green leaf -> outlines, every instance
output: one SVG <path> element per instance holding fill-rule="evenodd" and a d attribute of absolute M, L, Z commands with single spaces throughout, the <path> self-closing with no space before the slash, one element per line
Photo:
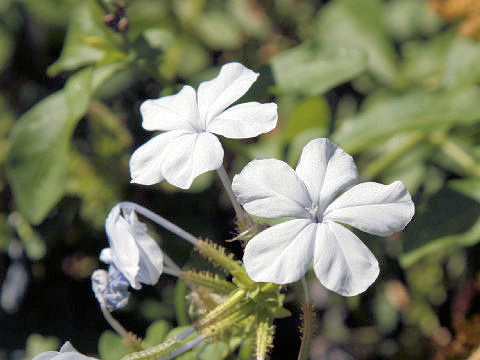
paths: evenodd
<path fill-rule="evenodd" d="M 44 99 L 19 118 L 9 136 L 10 147 L 7 154 L 6 163 L 6 174 L 13 191 L 16 203 L 21 213 L 33 224 L 39 224 L 65 193 L 66 187 L 66 169 L 68 149 L 72 133 L 77 122 L 86 111 L 88 103 L 89 89 L 88 83 L 91 75 L 91 69 L 86 69 L 74 75 L 68 82 L 64 90 L 58 91 Z"/>
<path fill-rule="evenodd" d="M 478 43 L 472 39 L 459 36 L 457 36 L 448 51 L 445 66 L 444 84 L 448 88 L 457 88 L 465 86 L 477 84 L 480 79 L 480 65 L 479 61 L 480 57 L 480 47 Z"/>
<path fill-rule="evenodd" d="M 181 326 L 171 329 L 165 337 L 165 341 L 169 339 L 171 339 L 179 335 L 187 330 L 192 327 L 189 325 L 183 325 L 185 326 Z M 193 332 L 193 333 L 183 340 L 181 341 L 186 342 L 187 342 L 194 339 L 195 338 L 199 335 L 197 332 Z"/>
<path fill-rule="evenodd" d="M 195 29 L 197 32 L 199 37 L 212 49 L 236 49 L 242 44 L 242 38 L 239 26 L 232 18 L 226 17 L 224 13 L 219 11 L 210 11 L 201 15 L 195 25 Z"/>
<path fill-rule="evenodd" d="M 386 25 L 391 35 L 397 40 L 404 41 L 419 35 L 429 35 L 437 31 L 442 24 L 440 16 L 428 6 L 428 2 L 424 0 L 393 0 L 385 3 L 383 10 Z"/>
<path fill-rule="evenodd" d="M 362 111 L 356 117 L 346 120 L 342 124 L 332 135 L 332 139 L 350 153 L 356 153 L 372 146 L 373 143 L 384 141 L 393 135 L 402 132 L 415 130 L 436 131 L 441 127 L 452 125 L 470 124 L 480 119 L 480 91 L 474 87 L 451 92 L 435 92 L 415 91 L 382 99 L 372 104 Z"/>
<path fill-rule="evenodd" d="M 162 343 L 165 339 L 170 327 L 167 321 L 163 320 L 158 320 L 149 326 L 146 332 L 144 343 L 147 347 L 152 347 Z"/>
<path fill-rule="evenodd" d="M 342 83 L 352 79 L 364 71 L 366 64 L 366 58 L 363 52 L 356 49 L 351 50 L 334 46 L 330 47 L 325 47 L 311 43 L 307 43 L 286 51 L 276 56 L 271 62 L 271 72 L 275 85 L 280 92 L 289 92 L 306 95 L 316 95 L 321 94 Z"/>
<path fill-rule="evenodd" d="M 447 52 L 455 35 L 453 32 L 444 32 L 427 40 L 417 41 L 413 41 L 402 43 L 401 51 L 403 55 L 403 61 L 401 67 L 402 74 L 406 81 L 412 84 L 418 84 L 424 87 L 433 88 L 439 88 L 443 85 L 444 79 L 444 74 Z"/>
<path fill-rule="evenodd" d="M 290 112 L 287 121 L 283 127 L 281 135 L 284 142 L 288 143 L 300 133 L 305 130 L 312 128 L 323 128 L 328 129 L 330 117 L 330 109 L 324 97 L 309 97 L 298 102 Z"/>
<path fill-rule="evenodd" d="M 228 356 L 229 352 L 229 348 L 227 344 L 223 342 L 219 341 L 207 345 L 198 355 L 198 359 L 201 360 L 220 360 L 224 359 Z"/>
<path fill-rule="evenodd" d="M 113 332 L 108 330 L 103 332 L 99 340 L 98 347 L 99 355 L 102 360 L 118 360 L 129 353 L 123 342 L 122 338 Z"/>
<path fill-rule="evenodd" d="M 459 180 L 453 180 L 448 183 L 450 187 L 456 191 L 477 201 L 480 202 L 480 179 L 461 179 Z"/>
<path fill-rule="evenodd" d="M 400 258 L 400 263 L 404 268 L 408 268 L 424 257 L 435 252 L 447 249 L 454 249 L 454 248 L 470 246 L 477 244 L 480 240 L 480 217 L 475 224 L 467 231 L 459 234 L 448 235 L 432 240 L 426 244 L 404 254 Z"/>
<path fill-rule="evenodd" d="M 39 334 L 34 333 L 29 335 L 26 341 L 26 354 L 25 359 L 31 359 L 37 355 L 43 352 L 50 351 L 57 351 L 60 344 L 58 339 L 55 337 L 46 337 Z"/>
<path fill-rule="evenodd" d="M 358 49 L 368 54 L 368 65 L 371 73 L 375 75 L 380 81 L 390 84 L 395 82 L 396 78 L 396 58 L 394 49 L 387 35 L 386 29 L 382 21 L 381 3 L 377 0 L 339 0 L 330 2 L 327 6 L 323 7 L 318 20 L 319 27 L 317 33 L 321 43 L 349 49 Z"/>
<path fill-rule="evenodd" d="M 93 64 L 101 60 L 105 55 L 107 50 L 117 49 L 114 40 L 107 32 L 107 28 L 100 22 L 103 16 L 103 12 L 94 1 L 84 1 L 72 12 L 73 16 L 70 22 L 63 48 L 59 59 L 48 68 L 47 73 L 51 76 L 55 76 L 62 71 L 70 71 L 86 65 Z"/>
<path fill-rule="evenodd" d="M 405 249 L 404 253 L 399 258 L 401 265 L 406 268 L 412 265 L 422 258 L 435 252 L 442 251 L 451 251 L 457 248 L 470 246 L 476 244 L 480 241 L 480 204 L 476 201 L 469 198 L 447 188 L 443 188 L 428 200 L 426 204 L 418 208 L 412 222 L 409 224 L 405 233 L 406 237 L 402 242 Z"/>

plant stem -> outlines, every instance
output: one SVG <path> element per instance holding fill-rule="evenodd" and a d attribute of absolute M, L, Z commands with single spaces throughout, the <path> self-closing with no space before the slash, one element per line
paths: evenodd
<path fill-rule="evenodd" d="M 243 211 L 235 196 L 231 187 L 231 183 L 223 165 L 221 167 L 217 169 L 217 173 L 219 176 L 221 181 L 232 204 L 235 211 L 237 217 L 239 221 L 243 221 L 244 219 Z"/>
<path fill-rule="evenodd" d="M 127 340 L 131 339 L 130 338 L 128 331 L 116 320 L 106 308 L 106 307 L 101 305 L 101 310 L 103 315 L 105 319 L 116 332 L 123 338 Z"/>
<path fill-rule="evenodd" d="M 122 202 L 117 205 L 123 208 L 132 208 L 138 213 L 142 215 L 171 232 L 180 237 L 194 246 L 198 246 L 198 239 L 194 236 L 181 228 L 157 214 L 150 210 L 142 206 L 132 202 Z"/>
<path fill-rule="evenodd" d="M 163 261 L 166 266 L 167 267 L 181 274 L 181 269 L 166 253 L 162 252 L 163 257 Z M 178 276 L 180 276 L 179 274 Z"/>
<path fill-rule="evenodd" d="M 302 324 L 300 329 L 302 333 L 301 340 L 301 344 L 297 359 L 298 360 L 307 360 L 309 356 L 310 350 L 312 345 L 314 321 L 315 316 L 313 311 L 312 304 L 310 300 L 310 296 L 308 284 L 304 276 L 301 281 L 304 292 L 305 299 L 302 305 Z"/>
<path fill-rule="evenodd" d="M 188 342 L 179 348 L 174 350 L 169 354 L 163 357 L 156 359 L 159 360 L 169 360 L 173 359 L 178 356 L 191 349 L 195 346 L 200 343 L 205 339 L 203 335 L 201 335 L 196 338 Z"/>

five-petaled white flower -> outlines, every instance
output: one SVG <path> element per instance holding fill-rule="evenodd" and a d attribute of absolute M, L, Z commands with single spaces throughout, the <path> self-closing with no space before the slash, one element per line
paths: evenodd
<path fill-rule="evenodd" d="M 402 229 L 409 223 L 414 213 L 414 205 L 406 188 L 400 180 L 388 185 L 370 182 L 355 185 L 337 197 L 338 193 L 356 183 L 359 174 L 351 156 L 327 139 L 321 138 L 310 141 L 305 147 L 295 170 L 282 161 L 273 159 L 253 160 L 233 179 L 233 189 L 240 202 L 250 214 L 262 217 L 292 217 L 296 218 L 268 228 L 251 239 L 246 246 L 243 260 L 248 274 L 254 281 L 284 284 L 297 281 L 304 275 L 312 261 L 315 274 L 324 286 L 344 296 L 353 296 L 365 291 L 375 280 L 379 273 L 378 261 L 357 236 L 338 222 L 347 224 L 374 235 L 386 236 Z"/>
<path fill-rule="evenodd" d="M 150 186 L 165 179 L 170 183 L 184 189 L 189 188 L 196 176 L 208 171 L 217 169 L 222 165 L 224 151 L 215 134 L 231 138 L 249 138 L 270 131 L 277 125 L 277 106 L 273 103 L 262 104 L 257 102 L 247 102 L 227 108 L 245 94 L 258 77 L 258 73 L 253 72 L 239 63 L 230 63 L 223 65 L 217 78 L 200 83 L 197 94 L 191 86 L 184 86 L 179 93 L 154 100 L 147 100 L 141 105 L 142 123 L 143 128 L 151 131 L 158 130 L 166 132 L 154 137 L 135 151 L 130 161 L 131 182 Z"/>
<path fill-rule="evenodd" d="M 163 255 L 156 241 L 148 235 L 146 226 L 138 220 L 137 216 L 134 210 L 116 205 L 110 212 L 106 220 L 106 231 L 110 247 L 102 250 L 99 259 L 108 264 L 113 264 L 126 278 L 132 287 L 137 290 L 142 287 L 140 283 L 151 285 L 156 284 L 163 270 Z M 120 213 L 123 209 L 123 215 Z"/>

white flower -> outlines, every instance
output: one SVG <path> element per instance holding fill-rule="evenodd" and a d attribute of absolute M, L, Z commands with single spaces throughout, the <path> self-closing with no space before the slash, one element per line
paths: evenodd
<path fill-rule="evenodd" d="M 237 62 L 223 65 L 217 78 L 200 83 L 197 93 L 191 86 L 184 86 L 179 93 L 154 100 L 145 100 L 140 109 L 143 120 L 142 125 L 144 129 L 152 131 L 158 130 L 166 132 L 156 136 L 136 150 L 130 160 L 131 182 L 147 185 L 151 185 L 166 179 L 169 183 L 184 189 L 189 188 L 195 177 L 205 172 L 219 168 L 223 161 L 223 148 L 215 134 L 231 138 L 250 138 L 269 131 L 276 127 L 277 117 L 276 103 L 263 104 L 256 102 L 248 102 L 226 108 L 243 96 L 259 75 Z"/>
<path fill-rule="evenodd" d="M 132 287 L 137 290 L 141 288 L 141 283 L 149 285 L 153 285 L 157 283 L 160 275 L 163 270 L 163 255 L 156 241 L 149 236 L 145 224 L 139 221 L 134 210 L 124 207 L 122 216 L 120 206 L 116 205 L 110 212 L 106 220 L 106 231 L 109 242 L 110 248 L 103 249 L 100 255 L 100 259 L 107 264 L 114 264 L 117 269 L 126 277 Z"/>
<path fill-rule="evenodd" d="M 297 281 L 304 275 L 312 261 L 315 274 L 324 286 L 342 295 L 353 296 L 366 290 L 375 280 L 379 273 L 379 266 L 375 257 L 357 236 L 337 222 L 348 224 L 368 233 L 384 236 L 403 229 L 413 217 L 414 205 L 406 188 L 400 180 L 388 185 L 369 182 L 355 185 L 335 199 L 337 194 L 354 184 L 359 177 L 352 157 L 327 139 L 321 138 L 310 141 L 304 148 L 296 170 L 282 161 L 273 159 L 253 160 L 233 179 L 233 189 L 240 202 L 250 214 L 263 217 L 292 217 L 296 218 L 271 227 L 256 235 L 246 246 L 243 260 L 248 274 L 254 281 L 284 284 Z"/>
<path fill-rule="evenodd" d="M 32 360 L 97 360 L 94 358 L 88 357 L 80 353 L 72 346 L 70 342 L 65 342 L 61 348 L 59 352 L 55 351 L 50 351 L 44 352 L 35 356 Z"/>

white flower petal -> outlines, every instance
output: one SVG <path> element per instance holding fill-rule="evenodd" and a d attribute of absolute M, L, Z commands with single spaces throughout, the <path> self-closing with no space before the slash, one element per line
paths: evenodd
<path fill-rule="evenodd" d="M 153 285 L 157 283 L 160 276 L 163 271 L 163 255 L 156 241 L 147 234 L 147 229 L 145 224 L 139 221 L 134 211 L 129 209 L 124 209 L 124 214 L 128 222 L 131 226 L 131 232 L 132 232 L 140 252 L 139 270 L 135 281 L 149 285 Z"/>
<path fill-rule="evenodd" d="M 169 155 L 168 147 L 171 141 L 176 141 L 177 138 L 186 133 L 183 131 L 177 130 L 163 133 L 152 138 L 148 142 L 141 146 L 133 153 L 129 164 L 130 166 L 131 182 L 146 185 L 152 185 L 162 181 L 164 177 L 161 170 L 165 157 Z"/>
<path fill-rule="evenodd" d="M 257 102 L 247 102 L 232 107 L 223 112 L 209 123 L 207 130 L 216 134 L 235 139 L 255 137 L 260 134 L 268 132 L 275 128 L 277 121 L 277 105 L 273 103 L 262 104 Z"/>
<path fill-rule="evenodd" d="M 78 352 L 69 341 L 66 341 L 62 346 L 60 349 L 61 354 L 62 353 L 69 352 Z"/>
<path fill-rule="evenodd" d="M 176 94 L 156 99 L 150 99 L 143 102 L 140 108 L 140 111 L 143 119 L 142 124 L 143 128 L 150 131 L 159 130 L 166 131 L 179 129 L 196 132 L 199 128 L 199 115 L 197 107 L 195 90 L 190 86 L 185 86 Z"/>
<path fill-rule="evenodd" d="M 177 138 L 169 147 L 161 168 L 163 176 L 169 183 L 181 188 L 186 189 L 190 187 L 194 179 L 199 175 L 208 171 L 218 169 L 222 164 L 224 151 L 217 137 L 209 133 L 205 132 L 197 134 L 185 134 Z"/>
<path fill-rule="evenodd" d="M 35 356 L 32 360 L 52 360 L 59 356 L 59 352 L 55 351 L 48 351 L 39 354 Z"/>
<path fill-rule="evenodd" d="M 319 138 L 311 141 L 304 147 L 298 164 L 296 170 L 297 174 L 304 182 L 314 202 L 318 205 L 321 211 L 326 207 L 338 192 L 355 183 L 358 178 L 358 173 L 354 161 L 350 155 L 326 138 Z"/>
<path fill-rule="evenodd" d="M 387 185 L 371 182 L 362 183 L 355 186 L 344 193 L 331 203 L 327 208 L 324 215 L 324 219 L 333 221 L 337 221 L 348 224 L 366 232 L 376 235 L 385 236 L 401 230 L 409 223 L 414 214 L 414 205 L 408 192 L 404 185 L 401 181 L 395 181 L 394 183 Z"/>
<path fill-rule="evenodd" d="M 250 278 L 257 282 L 272 282 L 278 284 L 285 284 L 294 282 L 300 279 L 307 271 L 313 257 L 314 243 L 314 238 L 316 225 L 310 221 L 305 219 L 294 219 L 269 228 L 256 235 L 247 243 L 243 259 L 246 270 Z"/>
<path fill-rule="evenodd" d="M 207 81 L 201 83 L 198 89 L 197 96 L 198 105 L 200 116 L 206 128 L 209 122 L 242 96 L 251 86 L 256 80 L 259 74 L 252 71 L 239 63 L 234 62 L 223 65 L 217 77 L 211 80 Z"/>
<path fill-rule="evenodd" d="M 80 353 L 67 341 L 61 348 L 59 352 L 55 351 L 50 351 L 44 352 L 35 356 L 32 360 L 97 360 L 94 358 L 88 357 Z"/>
<path fill-rule="evenodd" d="M 141 286 L 136 279 L 139 270 L 140 254 L 138 247 L 134 238 L 130 231 L 131 227 L 120 213 L 120 206 L 115 206 L 110 212 L 106 220 L 105 227 L 111 250 L 111 253 L 113 262 L 117 268 L 127 279 L 133 288 L 140 290 Z"/>
<path fill-rule="evenodd" d="M 292 168 L 284 162 L 276 159 L 261 159 L 249 162 L 239 174 L 235 175 L 232 185 L 232 188 L 239 201 L 244 207 L 246 211 L 253 215 L 270 218 L 279 217 L 298 217 L 309 218 L 309 214 L 306 208 L 312 205 L 307 190 Z"/>
<path fill-rule="evenodd" d="M 316 234 L 314 254 L 314 271 L 319 280 L 325 287 L 344 296 L 354 296 L 366 290 L 375 280 L 378 276 L 379 272 L 379 267 L 378 262 L 374 256 L 355 234 L 344 227 L 333 222 L 327 222 L 318 224 Z"/>
<path fill-rule="evenodd" d="M 103 262 L 107 264 L 111 264 L 113 261 L 112 253 L 110 248 L 105 248 L 101 250 L 99 257 L 99 259 Z"/>

